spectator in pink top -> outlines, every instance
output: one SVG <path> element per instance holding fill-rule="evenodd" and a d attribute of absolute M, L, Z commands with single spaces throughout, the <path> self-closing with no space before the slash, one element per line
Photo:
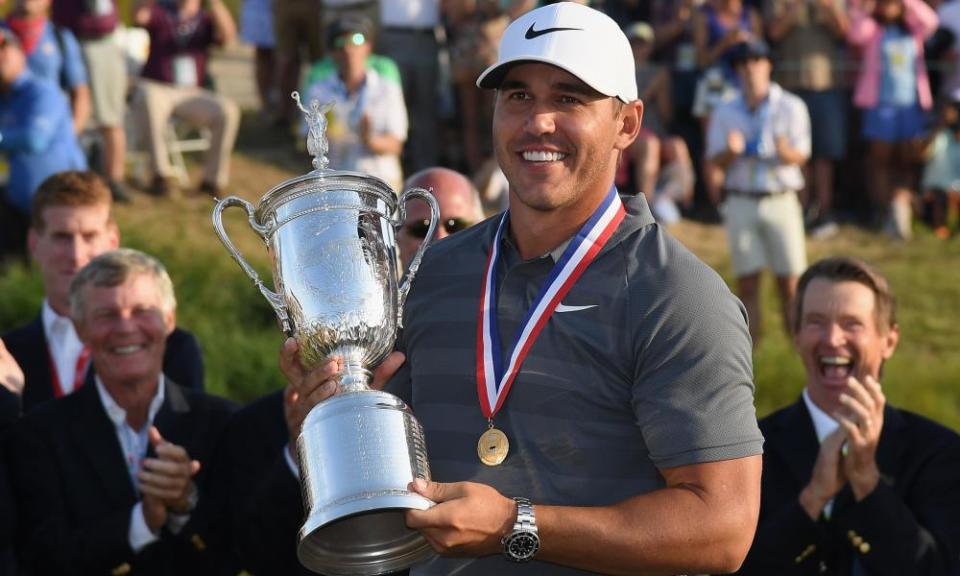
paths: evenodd
<path fill-rule="evenodd" d="M 861 50 L 862 62 L 854 96 L 854 104 L 863 110 L 862 134 L 869 146 L 868 181 L 875 222 L 896 238 L 905 239 L 911 237 L 911 189 L 916 176 L 913 145 L 926 131 L 926 114 L 933 104 L 927 72 L 924 62 L 924 40 L 933 34 L 938 25 L 938 18 L 935 12 L 921 0 L 853 0 L 850 9 L 850 23 L 847 36 L 849 42 Z"/>

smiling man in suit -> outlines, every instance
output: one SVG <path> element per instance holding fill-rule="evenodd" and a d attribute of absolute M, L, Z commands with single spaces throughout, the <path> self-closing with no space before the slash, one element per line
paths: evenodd
<path fill-rule="evenodd" d="M 27 324 L 2 335 L 2 339 L 10 353 L 23 370 L 25 377 L 21 391 L 9 386 L 0 386 L 0 423 L 16 419 L 19 407 L 24 413 L 44 401 L 67 394 L 83 384 L 89 365 L 89 352 L 82 346 L 69 317 L 68 289 L 73 276 L 94 257 L 119 246 L 119 232 L 111 213 L 112 202 L 110 190 L 102 179 L 93 172 L 67 171 L 50 176 L 38 189 L 33 200 L 32 220 L 28 240 L 30 251 L 40 270 L 45 296 L 40 315 Z M 201 353 L 195 336 L 177 327 L 168 338 L 163 370 L 182 386 L 199 389 L 203 388 L 203 365 Z"/>
<path fill-rule="evenodd" d="M 800 400 L 760 421 L 765 440 L 760 521 L 754 542 L 741 573 L 755 575 L 946 575 L 956 568 L 960 541 L 960 435 L 921 416 L 888 405 L 880 384 L 883 364 L 895 351 L 900 334 L 895 315 L 895 303 L 886 279 L 865 263 L 849 258 L 829 258 L 812 265 L 799 280 L 793 332 L 808 378 Z"/>
<path fill-rule="evenodd" d="M 93 363 L 93 380 L 73 394 L 35 409 L 18 423 L 8 441 L 11 472 L 19 510 L 18 547 L 23 569 L 34 574 L 171 574 L 208 573 L 211 554 L 199 532 L 202 521 L 196 507 L 201 498 L 198 486 L 201 463 L 205 463 L 233 407 L 226 401 L 178 386 L 162 372 L 166 338 L 174 328 L 176 303 L 170 279 L 160 262 L 140 252 L 121 248 L 98 256 L 74 276 L 70 290 L 71 313 L 82 343 L 89 349 Z"/>

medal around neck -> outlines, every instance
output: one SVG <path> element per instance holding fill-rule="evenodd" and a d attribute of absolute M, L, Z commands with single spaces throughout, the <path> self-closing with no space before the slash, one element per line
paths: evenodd
<path fill-rule="evenodd" d="M 498 466 L 504 462 L 509 452 L 509 442 L 507 436 L 500 430 L 492 426 L 480 436 L 477 448 L 478 456 L 483 464 L 490 466 Z"/>
<path fill-rule="evenodd" d="M 292 94 L 308 121 L 308 151 L 313 157 L 313 171 L 281 183 L 266 194 L 256 207 L 235 195 L 219 201 L 212 212 L 214 228 L 227 249 L 276 312 L 284 331 L 297 340 L 302 361 L 308 369 L 336 356 L 342 358 L 341 392 L 314 407 L 306 418 L 297 444 L 306 518 L 299 535 L 298 558 L 307 569 L 329 575 L 373 575 L 402 570 L 434 553 L 420 533 L 405 527 L 405 509 L 425 510 L 434 504 L 406 487 L 415 478 L 431 479 L 422 428 L 404 402 L 387 392 L 370 390 L 371 370 L 391 352 L 402 317 L 402 307 L 428 242 L 424 242 L 412 260 L 405 278 L 398 282 L 398 251 L 394 233 L 405 221 L 405 202 L 416 197 L 427 202 L 432 215 L 426 239 L 432 238 L 440 216 L 433 194 L 423 189 L 410 189 L 397 196 L 385 182 L 364 174 L 334 170 L 327 168 L 326 110 L 315 100 L 306 111 L 296 93 Z M 274 291 L 267 287 L 229 239 L 221 220 L 225 209 L 236 206 L 246 210 L 249 226 L 265 241 L 272 264 Z"/>

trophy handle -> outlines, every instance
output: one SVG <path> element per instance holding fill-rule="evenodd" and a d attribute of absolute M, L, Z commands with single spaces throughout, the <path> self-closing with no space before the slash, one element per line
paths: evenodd
<path fill-rule="evenodd" d="M 292 328 L 286 307 L 281 297 L 266 286 L 256 271 L 243 257 L 229 237 L 223 225 L 222 216 L 223 211 L 232 206 L 240 206 L 246 210 L 250 227 L 267 243 L 268 228 L 259 224 L 255 218 L 253 205 L 244 199 L 235 196 L 231 196 L 217 201 L 212 214 L 212 219 L 215 231 L 219 238 L 233 258 L 253 281 L 258 289 L 274 310 L 281 323 L 283 331 L 288 335 L 292 335 Z"/>
<path fill-rule="evenodd" d="M 438 204 L 430 189 L 418 188 L 412 188 L 405 191 L 400 195 L 398 205 L 398 218 L 393 224 L 396 229 L 402 226 L 406 216 L 405 203 L 412 198 L 420 198 L 428 204 L 431 213 L 431 217 L 427 233 L 423 241 L 411 261 L 406 274 L 400 284 L 398 291 L 398 300 L 397 313 L 398 327 L 402 327 L 402 320 L 405 301 L 419 267 L 423 255 L 433 238 L 435 230 L 440 218 Z"/>

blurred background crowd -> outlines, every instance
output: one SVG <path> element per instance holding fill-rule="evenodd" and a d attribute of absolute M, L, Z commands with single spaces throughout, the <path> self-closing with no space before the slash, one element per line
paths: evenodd
<path fill-rule="evenodd" d="M 370 172 L 398 188 L 404 177 L 428 166 L 448 166 L 470 176 L 489 207 L 504 202 L 506 185 L 492 155 L 490 129 L 493 96 L 473 85 L 478 74 L 495 60 L 500 35 L 512 19 L 544 2 L 533 0 L 245 0 L 238 4 L 217 0 L 97 0 L 94 11 L 77 10 L 71 2 L 47 0 L 8 0 L 2 33 L 1 149 L 6 157 L 3 251 L 22 254 L 30 196 L 41 180 L 59 170 L 89 166 L 105 175 L 117 201 L 127 200 L 133 188 L 158 196 L 194 191 L 216 196 L 229 184 L 230 160 L 242 114 L 209 72 L 210 55 L 238 40 L 253 47 L 254 77 L 260 110 L 244 119 L 255 130 L 284 132 L 291 156 L 303 153 L 305 128 L 290 92 L 336 103 L 328 112 L 332 167 Z M 957 102 L 960 98 L 960 2 L 953 0 L 593 0 L 589 3 L 616 19 L 633 43 L 639 92 L 646 105 L 643 135 L 623 160 L 618 182 L 622 193 L 646 193 L 661 220 L 669 223 L 683 217 L 714 222 L 722 196 L 723 171 L 705 159 L 704 139 L 712 110 L 739 91 L 732 61 L 734 47 L 748 40 L 765 40 L 773 50 L 773 80 L 805 101 L 812 120 L 812 155 L 803 167 L 806 183 L 800 194 L 807 233 L 823 239 L 835 233 L 837 223 L 852 222 L 906 241 L 912 236 L 913 221 L 923 221 L 941 238 L 949 238 L 960 186 Z M 191 184 L 183 155 L 204 153 L 201 180 Z"/>

